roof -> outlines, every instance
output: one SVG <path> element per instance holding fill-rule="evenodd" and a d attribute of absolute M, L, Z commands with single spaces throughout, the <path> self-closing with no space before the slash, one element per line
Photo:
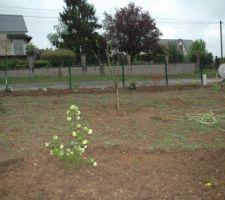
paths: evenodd
<path fill-rule="evenodd" d="M 10 39 L 24 39 L 28 42 L 31 42 L 29 41 L 33 38 L 32 37 L 25 34 L 23 35 L 9 34 L 6 36 Z"/>
<path fill-rule="evenodd" d="M 24 19 L 22 15 L 4 15 L 0 14 L 0 32 L 18 32 L 16 33 L 21 32 L 28 32 L 27 29 Z"/>
<path fill-rule="evenodd" d="M 168 46 L 173 45 L 177 46 L 179 44 L 179 40 L 180 42 L 181 40 L 186 48 L 187 49 L 189 49 L 193 42 L 192 40 L 184 39 L 160 39 L 159 42 L 160 45 Z"/>

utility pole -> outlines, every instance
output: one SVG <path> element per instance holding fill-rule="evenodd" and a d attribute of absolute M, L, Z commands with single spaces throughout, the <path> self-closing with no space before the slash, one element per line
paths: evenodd
<path fill-rule="evenodd" d="M 223 58 L 223 41 L 222 28 L 222 23 L 223 23 L 220 19 L 220 37 L 221 51 L 221 58 Z"/>

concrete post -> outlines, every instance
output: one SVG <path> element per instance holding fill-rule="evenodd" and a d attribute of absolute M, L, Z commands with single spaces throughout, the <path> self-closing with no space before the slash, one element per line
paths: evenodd
<path fill-rule="evenodd" d="M 81 57 L 81 64 L 83 73 L 84 75 L 87 71 L 87 66 L 86 59 L 86 55 L 82 54 Z"/>
<path fill-rule="evenodd" d="M 27 58 L 28 62 L 28 66 L 30 74 L 31 75 L 33 75 L 33 65 L 34 57 L 32 56 L 28 56 Z"/>
<path fill-rule="evenodd" d="M 132 74 L 132 70 L 131 59 L 131 55 L 127 54 L 127 62 L 130 70 L 130 74 Z"/>

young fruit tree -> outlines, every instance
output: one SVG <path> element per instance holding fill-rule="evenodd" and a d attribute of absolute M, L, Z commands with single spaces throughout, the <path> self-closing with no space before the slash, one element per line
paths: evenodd
<path fill-rule="evenodd" d="M 141 52 L 146 52 L 146 53 L 154 51 L 158 46 L 158 42 L 160 34 L 161 35 L 160 31 L 157 27 L 154 19 L 150 15 L 148 11 L 143 11 L 141 7 L 136 6 L 134 3 L 130 3 L 127 7 L 121 8 L 116 10 L 116 14 L 112 15 L 105 13 L 105 18 L 103 22 L 103 27 L 105 31 L 104 34 L 108 41 L 111 41 L 112 47 L 113 49 L 117 49 L 121 52 L 125 52 L 131 55 L 131 59 L 133 59 L 135 55 L 139 54 Z"/>

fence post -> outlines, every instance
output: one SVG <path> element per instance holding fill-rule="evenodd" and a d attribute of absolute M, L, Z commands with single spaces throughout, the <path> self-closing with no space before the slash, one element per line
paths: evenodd
<path fill-rule="evenodd" d="M 28 62 L 28 66 L 30 74 L 31 75 L 33 75 L 33 65 L 34 57 L 33 56 L 29 56 L 29 54 L 27 58 Z"/>
<path fill-rule="evenodd" d="M 121 60 L 122 74 L 123 88 L 125 88 L 125 78 L 124 65 L 124 57 L 125 56 L 121 55 Z"/>
<path fill-rule="evenodd" d="M 169 57 L 167 54 L 165 57 L 165 72 L 166 84 L 168 87 L 168 69 Z"/>
<path fill-rule="evenodd" d="M 82 54 L 81 57 L 81 63 L 82 67 L 83 75 L 87 72 L 86 59 L 86 55 Z"/>
<path fill-rule="evenodd" d="M 131 59 L 131 55 L 128 54 L 127 57 L 127 63 L 129 67 L 130 71 L 130 74 L 132 74 L 132 70 Z"/>
<path fill-rule="evenodd" d="M 68 69 L 69 79 L 69 89 L 72 89 L 72 84 L 71 71 L 71 67 L 72 66 L 68 65 Z"/>

